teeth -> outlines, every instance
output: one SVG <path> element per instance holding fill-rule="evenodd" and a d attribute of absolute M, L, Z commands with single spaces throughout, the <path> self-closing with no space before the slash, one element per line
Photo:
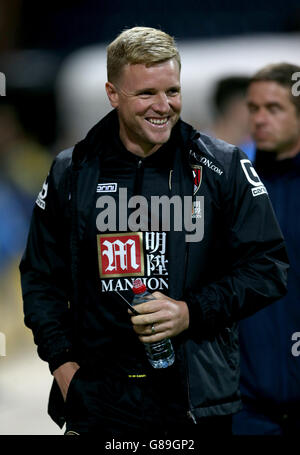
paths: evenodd
<path fill-rule="evenodd" d="M 149 122 L 153 124 L 159 125 L 163 125 L 163 124 L 167 123 L 168 119 L 166 118 L 164 119 L 148 119 Z"/>

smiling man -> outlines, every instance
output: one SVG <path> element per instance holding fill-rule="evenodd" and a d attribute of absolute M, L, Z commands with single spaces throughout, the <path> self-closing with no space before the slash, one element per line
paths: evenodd
<path fill-rule="evenodd" d="M 40 357 L 48 362 L 54 378 L 49 404 L 49 414 L 61 427 L 66 421 L 66 434 L 96 434 L 107 438 L 131 435 L 131 439 L 161 435 L 185 436 L 193 431 L 196 438 L 231 433 L 231 415 L 240 408 L 239 379 L 238 321 L 271 303 L 285 293 L 287 261 L 283 239 L 279 230 L 266 192 L 247 157 L 236 147 L 201 134 L 181 120 L 180 57 L 173 38 L 159 29 L 136 27 L 122 32 L 107 48 L 108 80 L 105 87 L 113 110 L 96 124 L 81 142 L 57 156 L 35 206 L 27 247 L 21 265 L 25 323 L 33 330 Z M 156 343 L 170 337 L 175 353 L 175 363 L 160 370 L 152 367 L 148 361 L 143 343 Z M 124 299 L 129 302 L 133 299 L 132 285 L 139 276 L 155 298 L 135 306 L 137 313 L 130 313 Z M 203 230 L 197 240 L 186 235 L 191 219 L 200 222 Z M 176 210 L 170 210 L 170 201 L 177 202 Z M 268 218 L 268 224 L 260 224 L 261 217 Z M 139 215 L 132 211 L 140 204 Z M 184 223 L 177 222 L 183 215 Z M 152 204 L 154 199 L 162 204 Z"/>
<path fill-rule="evenodd" d="M 251 78 L 247 96 L 251 132 L 257 148 L 255 162 L 255 167 L 267 190 L 286 241 L 290 264 L 287 296 L 240 323 L 241 346 L 241 390 L 245 408 L 234 417 L 234 434 L 275 434 L 280 435 L 285 434 L 298 436 L 300 428 L 300 417 L 298 412 L 300 405 L 300 365 L 299 358 L 293 355 L 294 334 L 299 333 L 300 321 L 300 274 L 300 154 L 300 96 L 293 96 L 293 75 L 300 71 L 300 66 L 287 63 L 266 65 Z"/>
<path fill-rule="evenodd" d="M 180 73 L 180 61 L 172 59 L 167 61 L 149 66 L 141 63 L 127 64 L 123 67 L 122 73 L 110 75 L 112 82 L 107 82 L 106 87 L 107 93 L 112 106 L 118 110 L 120 126 L 120 137 L 127 150 L 141 157 L 146 157 L 157 151 L 161 145 L 169 140 L 172 129 L 179 119 L 181 108 Z"/>

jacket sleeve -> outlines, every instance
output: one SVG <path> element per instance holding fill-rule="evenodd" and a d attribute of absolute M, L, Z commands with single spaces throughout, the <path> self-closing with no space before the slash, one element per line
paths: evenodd
<path fill-rule="evenodd" d="M 25 320 L 25 325 L 32 330 L 39 355 L 42 359 L 48 362 L 51 372 L 66 361 L 73 360 L 72 345 L 70 332 L 69 289 L 70 280 L 67 266 L 68 248 L 68 241 L 64 233 L 67 229 L 63 224 L 62 204 L 58 197 L 61 192 L 59 169 L 62 163 L 57 163 L 57 158 L 53 164 L 46 180 L 37 198 L 33 211 L 26 249 L 20 264 L 21 279 Z M 61 194 L 60 199 L 67 196 Z"/>
<path fill-rule="evenodd" d="M 236 148 L 233 153 L 232 160 L 228 175 L 223 204 L 224 208 L 224 228 L 227 233 L 227 240 L 222 253 L 227 256 L 227 269 L 222 277 L 205 285 L 200 291 L 188 290 L 182 298 L 187 302 L 190 313 L 190 329 L 193 335 L 208 338 L 212 337 L 221 330 L 246 317 L 251 315 L 285 295 L 287 288 L 287 273 L 289 264 L 284 240 L 265 187 L 245 154 Z"/>

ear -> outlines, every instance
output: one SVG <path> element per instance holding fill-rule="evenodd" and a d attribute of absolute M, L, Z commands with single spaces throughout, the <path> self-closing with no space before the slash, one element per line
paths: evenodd
<path fill-rule="evenodd" d="M 117 108 L 119 104 L 119 96 L 117 91 L 114 85 L 110 82 L 106 82 L 105 87 L 107 95 L 109 99 L 110 103 L 113 108 Z"/>

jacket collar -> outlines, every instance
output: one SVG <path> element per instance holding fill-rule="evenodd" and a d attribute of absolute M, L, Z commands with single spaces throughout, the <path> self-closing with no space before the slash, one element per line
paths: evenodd
<path fill-rule="evenodd" d="M 72 158 L 73 166 L 79 167 L 94 158 L 97 154 L 101 154 L 101 150 L 103 149 L 103 145 L 104 141 L 108 139 L 108 132 L 115 128 L 118 132 L 119 128 L 117 112 L 114 110 L 109 113 L 97 123 L 95 124 L 87 134 L 85 138 L 76 144 L 74 149 Z"/>
<path fill-rule="evenodd" d="M 112 131 L 119 131 L 119 124 L 117 111 L 115 109 L 111 111 L 95 125 L 91 129 L 87 134 L 85 138 L 76 144 L 73 153 L 72 162 L 75 167 L 80 167 L 84 164 L 93 159 L 96 155 L 100 156 L 103 149 L 103 144 L 110 141 L 110 135 Z M 195 147 L 196 142 L 199 142 L 200 134 L 190 125 L 179 119 L 172 131 L 171 139 L 176 134 L 181 143 L 181 146 L 187 151 L 193 149 L 199 152 L 199 148 L 202 148 L 202 152 L 205 151 L 199 144 Z"/>

